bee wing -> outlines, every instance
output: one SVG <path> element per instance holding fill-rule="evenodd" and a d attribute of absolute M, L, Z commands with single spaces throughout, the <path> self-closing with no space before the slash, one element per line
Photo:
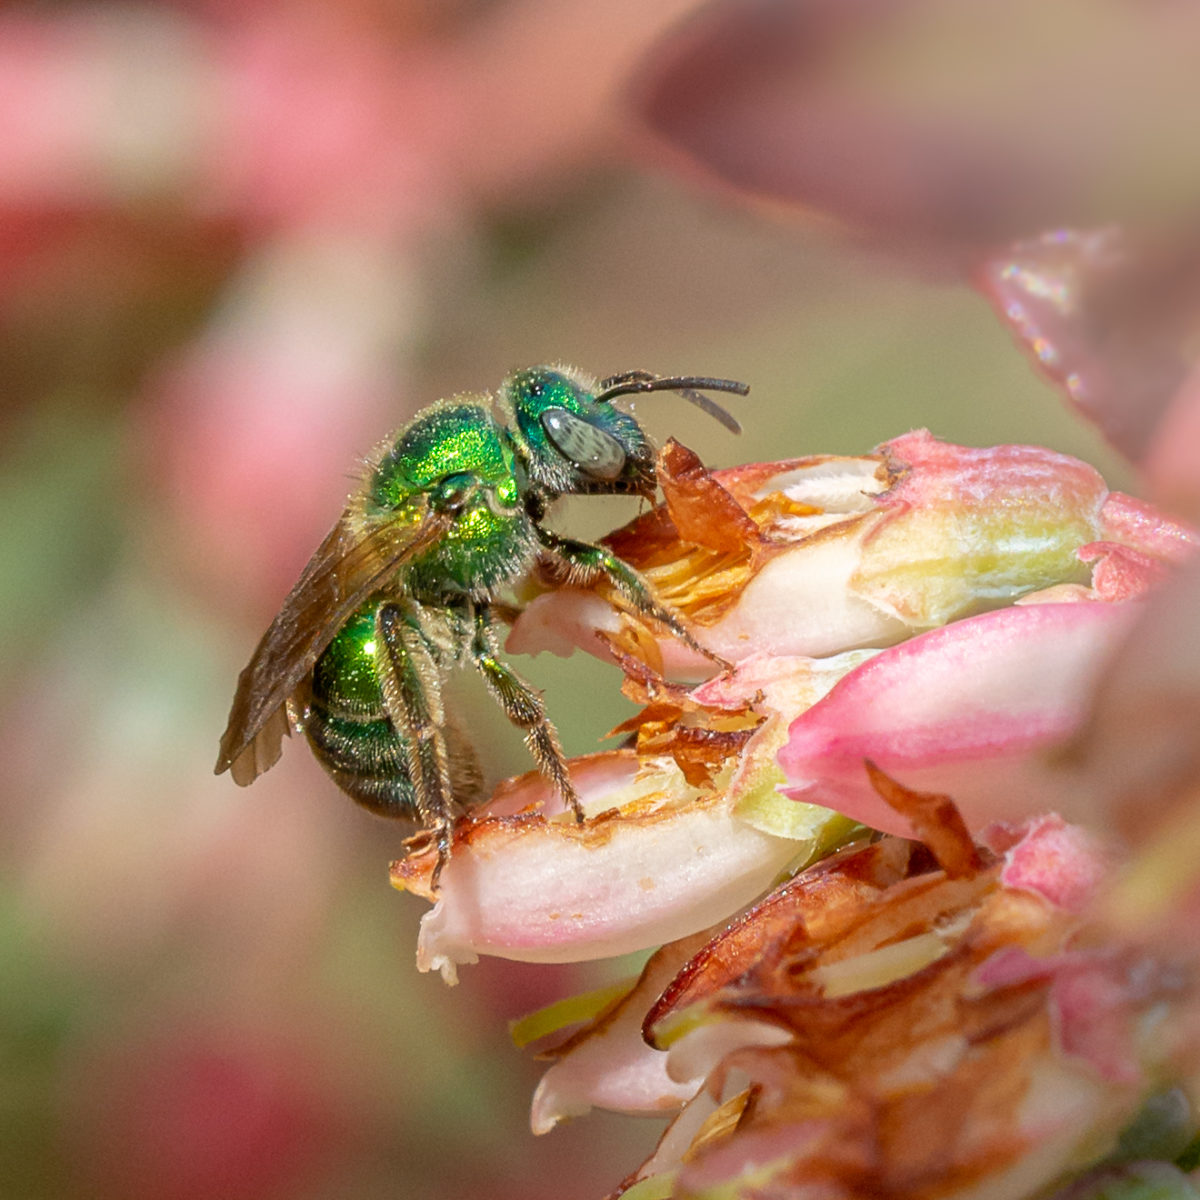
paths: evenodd
<path fill-rule="evenodd" d="M 244 786 L 271 767 L 281 755 L 283 736 L 291 732 L 297 718 L 291 702 L 316 661 L 344 623 L 404 562 L 436 543 L 452 525 L 452 515 L 425 510 L 411 521 L 395 520 L 356 537 L 342 518 L 317 549 L 241 673 L 214 771 L 219 774 L 230 768 L 235 782 Z"/>

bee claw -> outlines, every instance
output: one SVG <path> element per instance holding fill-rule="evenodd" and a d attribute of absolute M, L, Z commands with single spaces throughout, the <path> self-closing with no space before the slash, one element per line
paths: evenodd
<path fill-rule="evenodd" d="M 567 773 L 564 762 L 559 771 L 554 772 L 557 776 L 556 782 L 557 790 L 572 812 L 576 826 L 581 826 L 586 822 L 586 816 L 582 803 Z"/>
<path fill-rule="evenodd" d="M 452 842 L 452 825 L 448 822 L 443 822 L 438 825 L 436 830 L 437 860 L 431 876 L 430 887 L 431 892 L 436 893 L 439 889 L 439 882 L 442 871 L 450 859 Z"/>
<path fill-rule="evenodd" d="M 733 671 L 734 665 L 697 641 L 681 622 L 672 622 L 668 627 L 681 642 L 717 666 L 723 671 Z"/>

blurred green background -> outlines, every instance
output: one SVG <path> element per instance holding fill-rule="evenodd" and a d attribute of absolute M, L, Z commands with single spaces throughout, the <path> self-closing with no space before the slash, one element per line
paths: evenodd
<path fill-rule="evenodd" d="M 603 375 L 634 367 L 742 378 L 752 384 L 737 440 L 672 396 L 647 397 L 635 410 L 656 439 L 678 436 L 714 465 L 824 452 L 858 453 L 917 425 L 961 442 L 1038 441 L 1083 457 L 1119 479 L 1110 453 L 1054 401 L 980 297 L 958 283 L 917 277 L 822 225 L 751 208 L 670 172 L 622 107 L 621 83 L 686 4 L 414 3 L 368 0 L 333 7 L 276 0 L 195 3 L 7 6 L 0 23 L 0 399 L 0 557 L 4 867 L 0 884 L 0 1196 L 168 1199 L 601 1195 L 653 1145 L 657 1124 L 601 1114 L 533 1140 L 526 1113 L 539 1070 L 507 1044 L 506 1020 L 604 976 L 604 968 L 539 968 L 484 961 L 453 991 L 412 966 L 421 901 L 391 891 L 385 875 L 401 833 L 348 805 L 298 744 L 248 792 L 210 773 L 237 673 L 305 560 L 338 514 L 359 454 L 425 404 L 453 392 L 492 388 L 514 366 L 561 359 Z M 626 713 L 613 670 L 591 661 L 542 658 L 517 664 L 546 694 L 569 753 L 585 752 Z M 519 737 L 466 679 L 454 685 L 492 779 L 529 769 Z M 587 537 L 633 516 L 632 503 L 573 501 L 554 520 Z"/>

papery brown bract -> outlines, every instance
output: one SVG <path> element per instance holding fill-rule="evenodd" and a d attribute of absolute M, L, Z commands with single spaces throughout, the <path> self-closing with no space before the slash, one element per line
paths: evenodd
<path fill-rule="evenodd" d="M 956 865 L 956 879 L 924 852 L 890 839 L 843 853 L 803 873 L 753 909 L 685 966 L 647 1017 L 647 1034 L 694 1067 L 709 1050 L 706 1091 L 691 1104 L 707 1111 L 739 1099 L 735 1120 L 701 1136 L 680 1160 L 651 1159 L 653 1172 L 676 1169 L 673 1197 L 699 1196 L 723 1187 L 740 1196 L 924 1197 L 981 1194 L 1025 1195 L 1048 1183 L 1090 1145 L 1101 1146 L 1133 1112 L 1144 1078 L 1134 1050 L 1134 1029 L 1150 1008 L 1178 996 L 1168 976 L 1156 977 L 1148 962 L 1130 963 L 1084 952 L 1057 964 L 1044 956 L 1070 943 L 1080 918 L 1039 893 L 1003 883 L 1004 860 L 973 843 L 943 797 L 922 797 L 876 776 L 911 821 L 936 834 L 943 862 Z M 1046 964 L 1033 972 L 997 969 L 1015 953 Z M 781 1044 L 763 1040 L 763 1023 L 785 1035 Z M 1116 1061 L 1103 1086 L 1092 1072 Z M 1074 852 L 1082 865 L 1092 852 L 1081 845 Z M 1124 1037 L 1127 1054 L 1112 1060 Z"/>

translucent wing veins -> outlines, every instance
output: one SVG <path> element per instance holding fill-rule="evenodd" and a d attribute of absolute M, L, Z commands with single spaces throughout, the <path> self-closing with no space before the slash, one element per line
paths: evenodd
<path fill-rule="evenodd" d="M 292 730 L 295 715 L 288 712 L 288 703 L 343 624 L 406 561 L 435 544 L 451 526 L 454 516 L 425 509 L 410 521 L 392 520 L 356 537 L 344 516 L 321 543 L 240 675 L 227 726 L 221 740 L 215 773 L 231 769 L 235 782 L 244 786 L 279 760 L 283 736 Z"/>

